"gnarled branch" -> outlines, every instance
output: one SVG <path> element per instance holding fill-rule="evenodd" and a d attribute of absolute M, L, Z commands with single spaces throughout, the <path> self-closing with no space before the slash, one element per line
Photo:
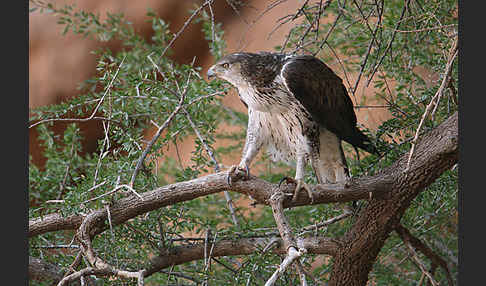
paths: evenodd
<path fill-rule="evenodd" d="M 278 278 L 286 269 L 289 265 L 290 266 L 296 259 L 298 263 L 298 258 L 308 251 L 304 248 L 298 248 L 289 223 L 287 219 L 284 214 L 283 201 L 285 196 L 283 192 L 280 191 L 280 189 L 275 189 L 270 199 L 270 203 L 275 220 L 281 237 L 282 237 L 286 251 L 286 257 L 271 277 L 266 282 L 265 286 L 270 286 L 274 284 Z M 301 279 L 305 282 L 305 276 L 302 274 Z"/>
<path fill-rule="evenodd" d="M 271 252 L 277 254 L 286 254 L 287 252 L 282 239 L 274 237 L 255 237 L 253 238 L 243 238 L 231 240 L 227 239 L 216 241 L 212 247 L 213 248 L 212 257 L 247 255 L 259 252 L 264 252 L 263 249 L 274 239 L 276 247 L 271 248 Z M 151 267 L 147 268 L 145 275 L 146 277 L 165 268 L 175 265 L 179 265 L 190 261 L 199 260 L 204 258 L 204 242 L 192 245 L 177 246 L 166 250 L 158 256 L 151 259 Z M 305 248 L 308 253 L 319 254 L 334 255 L 339 246 L 339 241 L 335 239 L 322 237 L 311 237 L 307 238 L 296 238 L 296 248 Z"/>
<path fill-rule="evenodd" d="M 406 172 L 408 154 L 403 155 L 395 163 L 373 176 L 354 178 L 343 184 L 323 184 L 314 186 L 314 204 L 337 202 L 346 202 L 364 199 L 370 203 L 356 216 L 356 221 L 342 239 L 317 238 L 297 240 L 297 247 L 300 248 L 299 242 L 312 244 L 303 246 L 308 252 L 332 254 L 335 258 L 330 285 L 362 285 L 353 282 L 365 283 L 373 262 L 388 235 L 395 227 L 415 196 L 432 183 L 446 170 L 451 168 L 458 161 L 458 117 L 456 113 L 438 127 L 423 136 L 417 145 L 410 166 Z M 224 191 L 228 189 L 226 172 L 220 172 L 192 180 L 169 185 L 140 194 L 142 199 L 134 195 L 116 201 L 110 208 L 112 225 L 119 225 L 134 217 L 161 207 Z M 75 230 L 80 228 L 84 219 L 81 215 L 62 216 L 57 213 L 29 221 L 29 237 L 52 231 L 63 230 Z M 152 267 L 145 272 L 145 276 L 171 265 L 179 264 L 204 257 L 204 245 L 175 247 L 171 250 L 176 252 L 165 253 L 152 261 Z M 258 203 L 269 205 L 272 192 L 278 186 L 252 176 L 249 180 L 241 180 L 243 174 L 236 174 L 230 190 L 252 196 Z M 239 240 L 235 245 L 235 241 L 220 241 L 215 243 L 212 256 L 241 255 L 252 253 L 258 250 L 254 242 Z M 98 210 L 97 219 L 90 223 L 89 233 L 90 237 L 108 229 L 106 210 Z M 285 197 L 282 202 L 283 209 L 312 203 L 307 196 L 301 195 L 294 203 L 290 197 Z M 280 190 L 284 193 L 293 193 L 293 186 L 281 186 Z M 354 269 L 344 275 L 334 275 L 337 270 Z M 281 243 L 274 251 L 286 252 Z M 365 230 L 367 236 L 359 236 Z M 339 282 L 332 279 L 339 276 Z M 352 265 L 360 265 L 359 269 Z"/>

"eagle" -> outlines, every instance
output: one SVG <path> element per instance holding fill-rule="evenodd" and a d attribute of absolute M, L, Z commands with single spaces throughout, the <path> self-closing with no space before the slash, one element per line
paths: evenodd
<path fill-rule="evenodd" d="M 249 166 L 262 147 L 266 149 L 272 161 L 295 162 L 295 178 L 285 177 L 282 181 L 295 183 L 296 187 L 293 197 L 294 201 L 300 190 L 304 189 L 312 201 L 312 192 L 304 181 L 305 165 L 310 163 L 319 183 L 333 183 L 346 181 L 350 176 L 341 142 L 345 141 L 355 148 L 360 148 L 370 153 L 379 154 L 369 138 L 358 129 L 353 104 L 341 79 L 323 62 L 314 56 L 266 52 L 253 53 L 239 52 L 225 55 L 207 70 L 208 80 L 216 77 L 226 81 L 235 87 L 241 100 L 248 110 L 248 123 L 244 148 L 240 164 L 231 167 L 230 172 L 240 169 L 249 177 Z"/>

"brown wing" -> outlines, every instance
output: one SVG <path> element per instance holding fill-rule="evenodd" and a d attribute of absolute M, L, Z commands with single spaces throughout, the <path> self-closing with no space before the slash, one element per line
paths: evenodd
<path fill-rule="evenodd" d="M 352 102 L 341 79 L 328 67 L 320 60 L 311 56 L 296 56 L 287 60 L 283 67 L 282 76 L 288 89 L 295 97 L 308 111 L 316 122 L 335 134 L 342 140 L 346 141 L 354 146 L 359 147 L 371 153 L 376 153 L 376 150 L 367 137 L 356 126 L 357 121 Z"/>

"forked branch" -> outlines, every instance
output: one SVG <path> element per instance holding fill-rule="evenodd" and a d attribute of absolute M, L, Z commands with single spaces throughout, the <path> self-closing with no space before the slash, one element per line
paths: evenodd
<path fill-rule="evenodd" d="M 400 237 L 405 243 L 409 243 L 414 248 L 422 253 L 429 258 L 434 265 L 438 265 L 443 268 L 446 274 L 447 279 L 450 286 L 454 285 L 452 277 L 446 261 L 441 257 L 437 254 L 428 246 L 418 238 L 413 235 L 409 230 L 402 225 L 398 224 L 395 229 L 395 230 Z"/>
<path fill-rule="evenodd" d="M 298 248 L 289 223 L 287 219 L 284 214 L 283 202 L 285 194 L 278 188 L 274 188 L 274 192 L 270 198 L 270 203 L 275 221 L 281 237 L 282 237 L 286 251 L 286 257 L 277 269 L 273 274 L 268 280 L 264 286 L 269 286 L 273 285 L 276 281 L 296 259 L 298 263 L 298 258 L 308 251 L 304 248 Z M 305 276 L 300 278 L 305 280 Z"/>

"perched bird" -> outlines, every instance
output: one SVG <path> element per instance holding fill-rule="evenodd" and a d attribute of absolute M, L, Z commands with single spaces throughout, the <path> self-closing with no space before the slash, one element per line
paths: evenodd
<path fill-rule="evenodd" d="M 311 189 L 304 183 L 304 172 L 306 163 L 310 162 L 319 183 L 331 183 L 344 181 L 350 177 L 341 143 L 342 140 L 371 153 L 378 153 L 368 137 L 357 128 L 357 121 L 352 102 L 341 79 L 329 67 L 316 57 L 305 55 L 295 55 L 265 52 L 255 53 L 240 52 L 230 54 L 222 58 L 207 71 L 208 78 L 217 77 L 227 81 L 237 88 L 240 99 L 248 109 L 249 117 L 246 140 L 241 160 L 238 166 L 233 166 L 229 172 L 235 172 L 236 168 L 243 170 L 249 175 L 249 166 L 261 148 L 266 147 L 272 161 L 296 161 L 295 179 L 283 178 L 288 182 L 296 183 L 294 200 L 301 189 L 305 189 L 312 200 Z"/>

